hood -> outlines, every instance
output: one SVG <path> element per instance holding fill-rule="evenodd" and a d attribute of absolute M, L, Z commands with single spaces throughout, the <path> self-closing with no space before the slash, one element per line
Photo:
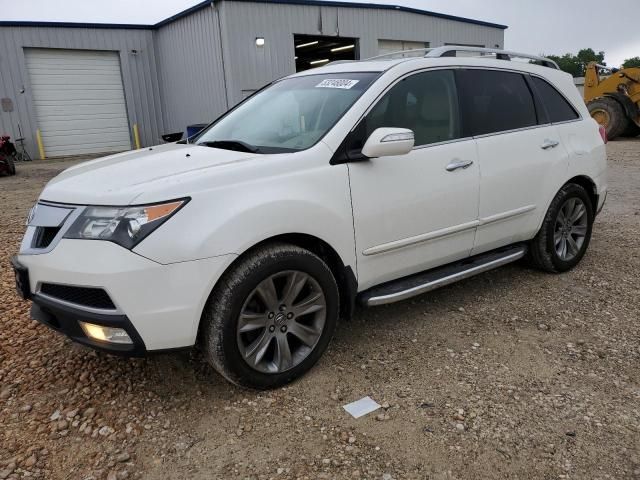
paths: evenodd
<path fill-rule="evenodd" d="M 185 179 L 199 177 L 221 167 L 235 164 L 260 156 L 252 153 L 232 151 L 192 145 L 173 143 L 122 153 L 90 161 L 74 166 L 64 171 L 50 181 L 41 194 L 41 199 L 55 202 L 98 205 L 125 205 L 134 203 L 138 198 L 162 185 L 162 194 L 175 198 L 189 194 Z M 165 200 L 170 198 L 160 198 L 157 200 Z"/>

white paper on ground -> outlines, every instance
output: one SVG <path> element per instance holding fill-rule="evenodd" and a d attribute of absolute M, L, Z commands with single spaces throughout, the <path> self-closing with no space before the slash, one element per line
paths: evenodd
<path fill-rule="evenodd" d="M 368 396 L 361 399 L 343 406 L 344 409 L 355 418 L 359 418 L 382 407 L 376 402 Z"/>

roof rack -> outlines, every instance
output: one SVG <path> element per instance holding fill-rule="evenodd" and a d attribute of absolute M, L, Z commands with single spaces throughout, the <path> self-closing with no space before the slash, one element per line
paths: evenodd
<path fill-rule="evenodd" d="M 524 53 L 492 48 L 461 46 L 443 46 L 430 49 L 424 56 L 429 58 L 448 57 L 456 57 L 458 52 L 462 52 L 479 53 L 487 55 L 495 55 L 496 59 L 509 61 L 513 58 L 520 58 L 533 60 L 543 66 L 559 70 L 560 68 L 556 62 L 548 58 Z"/>
<path fill-rule="evenodd" d="M 481 55 L 473 58 L 482 58 L 490 55 L 494 55 L 496 59 L 509 61 L 513 58 L 520 58 L 532 60 L 543 66 L 555 69 L 560 69 L 556 62 L 548 58 L 534 55 L 494 48 L 490 48 L 452 45 L 453 46 L 445 46 L 430 48 L 423 48 L 391 52 L 368 58 L 365 60 L 375 60 L 394 57 L 395 56 L 402 56 L 413 53 L 423 53 L 425 58 L 456 57 L 458 52 L 480 53 Z"/>
<path fill-rule="evenodd" d="M 419 48 L 417 49 L 413 49 L 405 50 L 390 52 L 385 54 L 381 54 L 376 56 L 367 58 L 366 61 L 373 60 L 381 59 L 395 56 L 400 55 L 411 53 L 415 53 L 420 52 L 425 54 L 426 57 L 426 53 L 430 52 L 434 48 Z M 415 58 L 417 57 L 412 57 Z"/>

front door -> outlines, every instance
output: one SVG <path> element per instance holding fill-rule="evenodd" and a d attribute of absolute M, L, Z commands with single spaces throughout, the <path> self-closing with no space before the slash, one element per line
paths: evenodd
<path fill-rule="evenodd" d="M 364 289 L 374 285 L 467 257 L 472 249 L 478 214 L 479 173 L 474 140 L 462 137 L 455 77 L 451 70 L 435 70 L 411 75 L 397 82 L 377 103 L 353 131 L 350 145 L 362 144 L 376 128 L 385 127 L 409 128 L 415 132 L 415 148 L 407 155 L 379 158 L 348 164 L 352 198 L 358 267 L 359 288 Z"/>

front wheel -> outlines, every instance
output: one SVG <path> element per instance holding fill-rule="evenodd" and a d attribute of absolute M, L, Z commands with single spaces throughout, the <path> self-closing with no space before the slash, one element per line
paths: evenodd
<path fill-rule="evenodd" d="M 330 269 L 322 259 L 307 250 L 288 244 L 277 244 L 256 249 L 241 259 L 225 273 L 212 293 L 203 316 L 204 347 L 210 362 L 217 371 L 233 383 L 246 387 L 261 389 L 277 388 L 302 375 L 314 365 L 326 349 L 333 334 L 339 314 L 339 296 L 337 284 Z"/>
<path fill-rule="evenodd" d="M 592 201 L 583 186 L 576 184 L 566 184 L 555 196 L 546 214 L 539 232 L 530 244 L 529 255 L 532 264 L 539 269 L 551 272 L 562 272 L 567 271 L 576 266 L 585 254 L 590 242 L 594 217 Z"/>

